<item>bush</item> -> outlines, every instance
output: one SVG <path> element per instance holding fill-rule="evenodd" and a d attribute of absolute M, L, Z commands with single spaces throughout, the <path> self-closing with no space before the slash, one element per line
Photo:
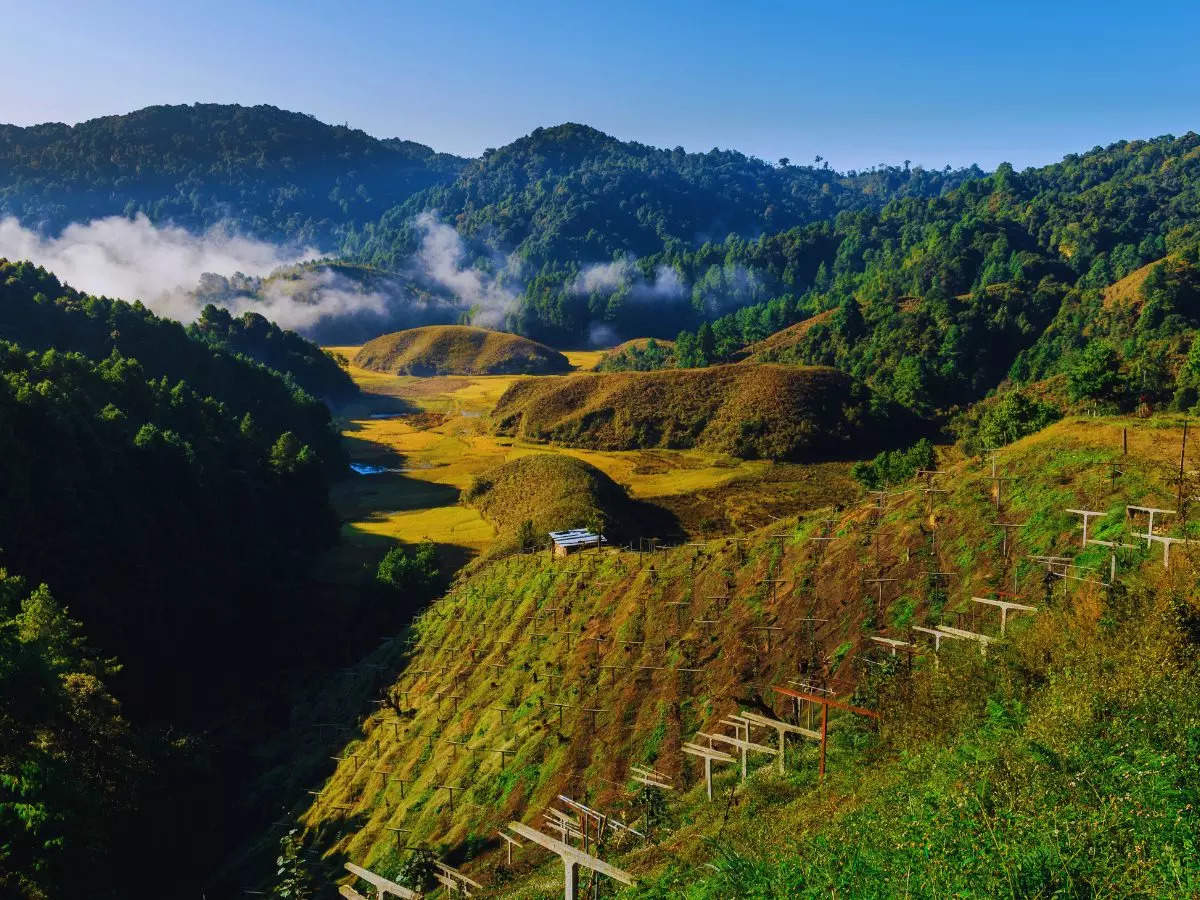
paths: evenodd
<path fill-rule="evenodd" d="M 394 878 L 398 883 L 418 892 L 428 892 L 437 886 L 434 876 L 436 870 L 434 854 L 426 849 L 417 849 L 410 852 L 401 865 Z"/>
<path fill-rule="evenodd" d="M 906 481 L 921 469 L 932 469 L 936 460 L 933 444 L 927 439 L 922 439 L 906 450 L 883 451 L 870 461 L 861 461 L 855 464 L 852 470 L 853 477 L 868 489 L 877 490 Z"/>
<path fill-rule="evenodd" d="M 960 444 L 966 454 L 975 455 L 985 449 L 1004 446 L 1048 426 L 1061 417 L 1060 411 L 1052 406 L 1030 397 L 1019 391 L 1012 391 L 993 402 L 976 405 L 955 422 L 953 427 L 958 435 Z"/>
<path fill-rule="evenodd" d="M 412 549 L 401 546 L 394 547 L 387 552 L 377 567 L 376 576 L 377 583 L 386 588 L 397 592 L 424 592 L 432 589 L 436 583 L 439 573 L 436 548 L 432 541 L 425 540 Z"/>

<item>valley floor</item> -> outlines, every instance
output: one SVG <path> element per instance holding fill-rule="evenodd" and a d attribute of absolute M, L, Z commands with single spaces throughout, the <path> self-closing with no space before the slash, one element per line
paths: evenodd
<path fill-rule="evenodd" d="M 343 544 L 322 564 L 321 579 L 331 582 L 352 582 L 396 540 L 412 543 L 428 539 L 437 544 L 445 564 L 455 569 L 485 551 L 496 533 L 475 509 L 459 503 L 459 495 L 476 475 L 496 465 L 527 454 L 552 452 L 571 455 L 592 464 L 624 486 L 631 496 L 665 508 L 677 518 L 684 532 L 697 537 L 758 528 L 779 516 L 848 500 L 858 493 L 845 462 L 804 465 L 740 459 L 700 451 L 666 450 L 605 452 L 552 447 L 489 434 L 487 415 L 507 388 L 521 378 L 562 376 L 446 376 L 427 378 L 387 375 L 350 366 L 349 371 L 363 393 L 358 403 L 341 411 L 343 432 L 352 463 L 371 474 L 356 474 L 335 486 L 332 497 L 342 522 Z M 566 351 L 576 370 L 587 371 L 599 361 L 601 351 Z M 357 347 L 327 348 L 352 359 Z"/>

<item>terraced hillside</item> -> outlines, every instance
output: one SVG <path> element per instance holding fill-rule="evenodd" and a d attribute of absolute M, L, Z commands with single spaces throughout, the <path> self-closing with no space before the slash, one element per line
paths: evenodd
<path fill-rule="evenodd" d="M 638 878 L 626 897 L 944 896 L 964 891 L 989 895 L 1187 895 L 1200 885 L 1196 855 L 1200 694 L 1194 656 L 1197 570 L 1190 545 L 1176 544 L 1164 569 L 1162 536 L 1192 536 L 1196 526 L 1164 513 L 1149 542 L 1144 516 L 1126 505 L 1173 506 L 1181 431 L 1172 420 L 1070 419 L 1006 448 L 992 460 L 945 458 L 942 470 L 890 495 L 777 523 L 745 537 L 646 553 L 591 553 L 552 563 L 543 554 L 510 557 L 462 579 L 406 632 L 386 643 L 341 686 L 304 710 L 314 723 L 333 723 L 346 701 L 384 683 L 379 705 L 365 715 L 302 815 L 304 842 L 327 884 L 347 859 L 397 878 L 413 846 L 427 847 L 486 886 L 487 896 L 542 898 L 562 890 L 558 859 L 526 845 L 509 862 L 496 830 L 513 819 L 554 831 L 541 817 L 560 794 L 610 813 L 641 834 L 618 830 L 590 848 Z M 680 749 L 699 732 L 728 734 L 720 720 L 742 710 L 793 722 L 794 708 L 775 686 L 825 691 L 876 711 L 881 720 L 832 711 L 827 780 L 818 784 L 814 742 L 790 737 L 781 775 L 772 756 L 752 751 L 744 784 L 737 765 L 716 765 L 713 803 L 706 801 L 700 762 Z M 1011 614 L 1002 636 L 997 609 L 971 597 L 1015 600 L 1038 611 Z M 651 766 L 671 782 L 669 793 L 630 780 L 633 765 Z M 1084 545 L 1073 508 L 1095 511 L 1087 535 L 1122 546 Z M 984 633 L 989 646 L 942 630 L 936 640 L 915 626 Z M 307 765 L 318 766 L 323 747 L 315 731 Z M 773 747 L 774 731 L 754 729 L 755 742 Z M 1182 495 L 1197 493 L 1186 464 Z M 904 642 L 897 653 L 875 637 Z"/>
<path fill-rule="evenodd" d="M 734 365 L 704 369 L 590 374 L 555 380 L 534 380 L 514 383 L 499 400 L 491 416 L 497 432 L 522 439 L 604 450 L 663 448 L 703 448 L 744 458 L 815 459 L 844 453 L 852 444 L 860 452 L 872 443 L 873 411 L 869 393 L 846 375 L 831 368 Z"/>
<path fill-rule="evenodd" d="M 411 329 L 380 336 L 364 344 L 353 361 L 356 366 L 377 372 L 423 376 L 454 375 L 553 374 L 570 371 L 570 363 L 564 355 L 542 344 L 516 335 L 468 326 L 437 325 Z"/>

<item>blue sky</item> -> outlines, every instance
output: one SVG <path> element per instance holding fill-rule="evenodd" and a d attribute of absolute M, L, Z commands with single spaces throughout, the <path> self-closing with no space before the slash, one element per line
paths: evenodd
<path fill-rule="evenodd" d="M 43 0 L 4 10 L 5 51 L 0 56 L 0 122 L 76 121 L 157 103 L 206 101 L 272 104 L 358 127 L 381 137 L 400 136 L 468 156 L 508 142 L 540 125 L 579 120 L 625 139 L 698 150 L 729 146 L 770 160 L 810 161 L 819 153 L 841 170 L 910 159 L 921 164 L 1039 165 L 1113 140 L 1200 130 L 1200 3 L 1012 3 L 542 3 L 517 0 L 484 3 L 328 2 L 73 2 Z"/>

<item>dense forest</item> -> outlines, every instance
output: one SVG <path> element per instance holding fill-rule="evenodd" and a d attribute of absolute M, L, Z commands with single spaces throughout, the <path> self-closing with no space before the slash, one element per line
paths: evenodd
<path fill-rule="evenodd" d="M 80 294 L 30 263 L 0 263 L 0 568 L 12 574 L 0 580 L 0 680 L 0 824 L 20 840 L 0 842 L 0 893 L 53 897 L 84 891 L 89 896 L 123 896 L 120 871 L 137 852 L 139 871 L 188 864 L 199 881 L 239 829 L 223 821 L 246 773 L 239 748 L 286 722 L 289 670 L 311 671 L 320 657 L 296 658 L 297 650 L 319 648 L 311 634 L 314 617 L 328 625 L 363 617 L 350 601 L 331 609 L 312 589 L 305 576 L 313 556 L 337 538 L 327 485 L 347 467 L 328 409 L 286 376 L 231 350 L 258 352 L 263 342 L 281 344 L 280 366 L 312 359 L 301 343 L 264 323 L 209 317 L 208 334 L 156 317 L 140 306 Z"/>
<path fill-rule="evenodd" d="M 1161 402 L 1190 385 L 1190 369 L 1181 367 L 1197 325 L 1194 265 L 1200 209 L 1200 136 L 1121 143 L 1022 174 L 1007 167 L 934 200 L 898 199 L 881 210 L 843 213 L 836 220 L 775 235 L 640 260 L 642 266 L 670 265 L 695 287 L 689 300 L 701 323 L 677 335 L 671 353 L 634 347 L 606 367 L 646 368 L 653 364 L 691 367 L 723 362 L 750 353 L 758 360 L 834 365 L 862 378 L 890 398 L 924 415 L 972 401 L 1006 378 L 1027 382 L 1086 368 L 1085 353 L 1104 354 L 1119 384 L 1080 384 L 1073 398 L 1128 404 L 1142 394 Z M 755 286 L 738 308 L 708 320 L 703 284 L 733 271 Z M 1135 293 L 1134 301 L 1114 307 L 1104 301 L 1106 287 L 1169 254 L 1173 260 L 1154 267 Z M 786 342 L 764 340 L 793 323 L 803 323 Z M 1195 402 L 1193 388 L 1178 395 L 1184 408 Z"/>
<path fill-rule="evenodd" d="M 70 126 L 52 122 L 27 128 L 0 124 L 0 215 L 14 215 L 29 226 L 56 232 L 71 223 L 112 215 L 146 214 L 153 222 L 172 222 L 196 231 L 230 221 L 243 232 L 267 239 L 328 248 L 349 225 L 374 219 L 415 192 L 452 179 L 465 161 L 407 140 L 380 140 L 350 127 L 326 125 L 312 117 L 264 105 L 252 107 L 199 103 L 191 105 L 153 106 L 124 115 L 109 116 Z"/>

